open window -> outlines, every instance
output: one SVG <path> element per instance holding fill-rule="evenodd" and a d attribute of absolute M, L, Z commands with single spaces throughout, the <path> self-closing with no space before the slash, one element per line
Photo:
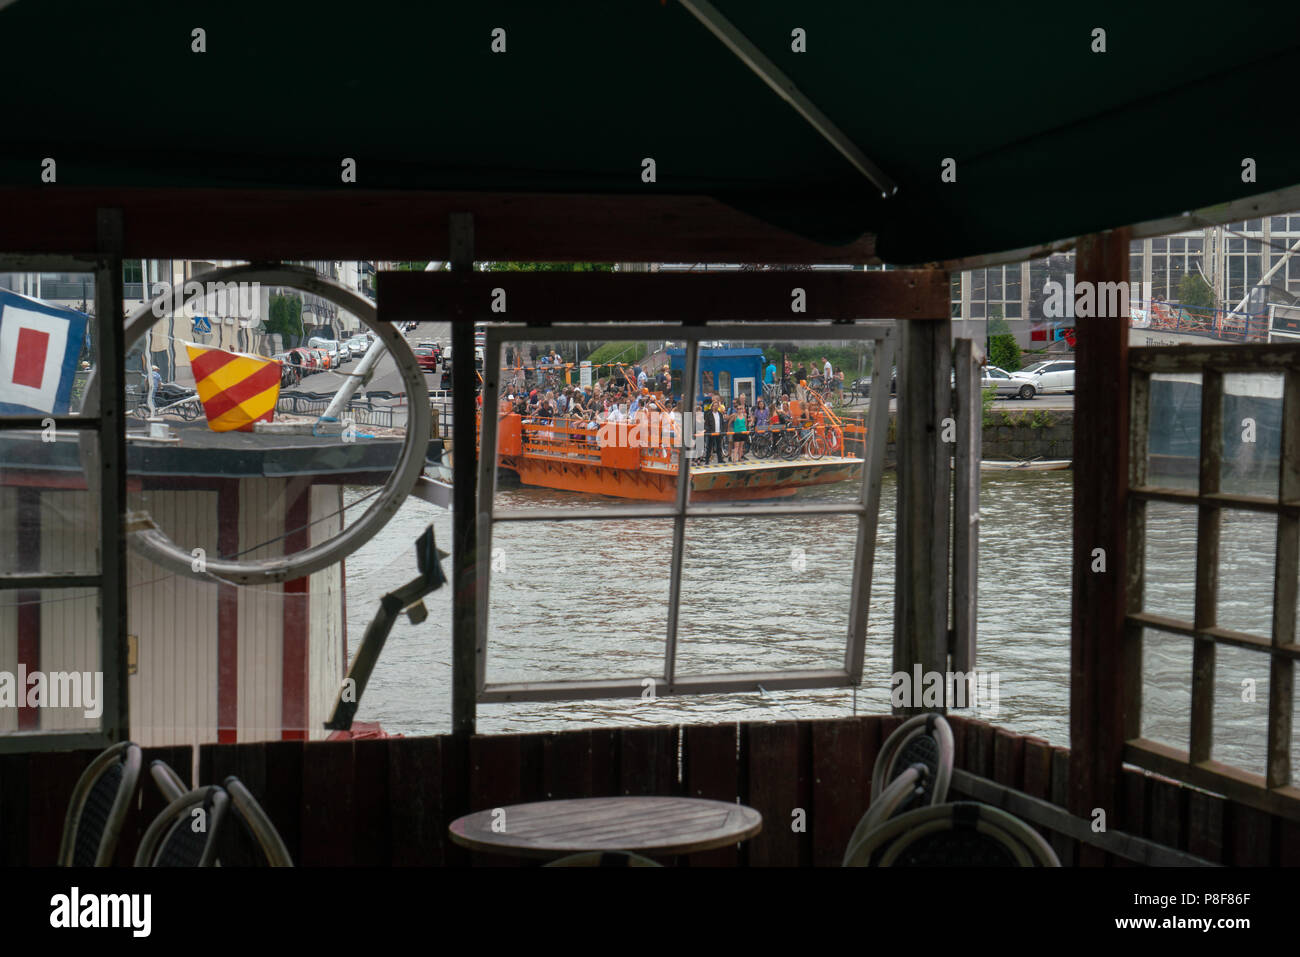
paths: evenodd
<path fill-rule="evenodd" d="M 751 456 L 761 427 L 749 402 L 739 417 L 731 404 L 721 415 L 723 435 L 713 435 L 699 402 L 711 383 L 740 375 L 730 363 L 766 364 L 764 349 L 702 349 L 701 339 L 820 346 L 831 339 L 876 368 L 892 367 L 896 330 L 892 322 L 873 323 L 671 327 L 674 343 L 663 343 L 666 326 L 618 326 L 617 337 L 662 346 L 673 372 L 669 393 L 643 392 L 619 369 L 595 370 L 600 410 L 616 409 L 595 420 L 557 414 L 501 361 L 506 347 L 518 352 L 533 342 L 585 342 L 611 337 L 610 327 L 487 325 L 484 394 L 479 448 L 495 450 L 479 456 L 477 699 L 484 702 L 579 699 L 854 685 L 861 682 L 889 403 L 874 402 L 861 422 L 843 420 L 813 394 L 792 387 L 802 415 L 789 428 L 791 440 L 805 443 L 790 456 Z M 556 664 L 579 656 L 529 624 L 559 617 L 578 629 L 604 629 L 601 657 Z M 737 575 L 771 576 L 770 600 L 761 608 L 736 607 L 722 586 Z M 509 642 L 514 670 L 497 669 L 492 650 Z M 815 588 L 798 588 L 811 562 L 824 561 Z"/>

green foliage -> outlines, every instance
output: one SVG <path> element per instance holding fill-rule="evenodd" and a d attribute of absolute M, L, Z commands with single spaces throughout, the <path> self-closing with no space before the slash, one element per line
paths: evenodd
<path fill-rule="evenodd" d="M 846 387 L 858 376 L 864 354 L 867 358 L 865 369 L 871 375 L 870 347 L 865 345 L 844 347 L 834 347 L 826 345 L 787 343 L 785 347 L 785 355 L 796 370 L 802 361 L 810 378 L 814 368 L 820 373 L 823 357 L 829 359 L 835 371 L 844 371 Z M 782 344 L 764 348 L 765 364 L 776 363 L 779 375 L 781 368 Z"/>
<path fill-rule="evenodd" d="M 1181 278 L 1178 289 L 1179 304 L 1188 307 L 1206 309 L 1213 309 L 1215 305 L 1215 299 L 1213 289 L 1207 281 L 1198 273 L 1187 273 Z"/>
<path fill-rule="evenodd" d="M 483 263 L 481 268 L 485 271 L 505 271 L 538 272 L 548 271 L 563 272 L 606 272 L 613 271 L 613 263 L 518 262 L 508 261 Z"/>
<path fill-rule="evenodd" d="M 622 342 L 608 342 L 594 350 L 587 358 L 595 366 L 614 361 L 618 361 L 628 364 L 636 363 L 647 355 L 647 346 L 644 341 L 638 342 L 620 341 Z"/>
<path fill-rule="evenodd" d="M 1021 351 L 1013 335 L 1009 334 L 1003 334 L 991 335 L 989 339 L 989 363 L 1008 372 L 1018 371 L 1021 367 Z"/>
<path fill-rule="evenodd" d="M 269 334 L 280 334 L 284 348 L 291 348 L 290 342 L 303 335 L 302 310 L 302 300 L 298 296 L 288 295 L 272 295 L 269 299 L 269 314 L 264 324 L 264 331 Z"/>

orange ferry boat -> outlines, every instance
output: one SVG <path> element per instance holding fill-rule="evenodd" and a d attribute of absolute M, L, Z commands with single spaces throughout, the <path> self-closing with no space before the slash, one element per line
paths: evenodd
<path fill-rule="evenodd" d="M 500 415 L 498 426 L 498 468 L 526 485 L 632 499 L 671 502 L 676 494 L 679 447 L 670 440 L 647 443 L 621 440 L 631 429 L 618 429 L 619 441 L 605 441 L 606 431 L 529 421 L 514 412 Z M 820 457 L 776 458 L 707 465 L 690 464 L 691 498 L 696 501 L 762 499 L 789 496 L 802 488 L 861 478 L 862 458 L 845 453 L 846 444 L 858 445 L 866 432 L 859 426 L 839 422 L 813 426 L 837 437 L 837 453 Z"/>

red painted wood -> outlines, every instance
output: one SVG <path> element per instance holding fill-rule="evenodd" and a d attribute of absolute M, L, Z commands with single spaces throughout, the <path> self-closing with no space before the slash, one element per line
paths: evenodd
<path fill-rule="evenodd" d="M 1073 522 L 1070 722 L 1071 736 L 1071 811 L 1083 815 L 1093 807 L 1114 807 L 1118 804 L 1126 719 L 1124 638 L 1129 417 L 1128 353 L 1129 331 L 1127 317 L 1080 318 L 1076 323 L 1075 468 Z M 1078 286 L 1128 281 L 1130 229 L 1123 228 L 1079 240 L 1076 270 Z M 1093 571 L 1095 549 L 1104 550 L 1105 571 Z"/>
<path fill-rule="evenodd" d="M 357 785 L 354 769 L 353 741 L 317 741 L 303 743 L 300 827 L 300 864 L 304 866 L 348 866 L 354 864 L 354 837 L 357 825 L 354 809 L 354 790 Z M 367 782 L 368 787 L 377 782 Z"/>
<path fill-rule="evenodd" d="M 706 197 L 667 194 L 585 195 L 511 193 L 337 190 L 90 188 L 60 186 L 54 193 L 44 187 L 0 189 L 0 250 L 61 253 L 98 248 L 95 212 L 101 208 L 121 208 L 126 226 L 120 255 L 130 258 L 221 258 L 260 261 L 333 259 L 450 260 L 448 215 L 465 211 L 474 215 L 476 258 L 485 260 L 584 262 L 670 262 L 864 263 L 874 259 L 874 241 L 868 237 L 840 247 L 814 243 Z"/>
<path fill-rule="evenodd" d="M 993 742 L 993 781 L 1018 790 L 1022 789 L 1023 775 L 1023 760 L 1024 738 L 999 728 L 994 731 Z"/>
<path fill-rule="evenodd" d="M 686 796 L 737 803 L 741 795 L 741 764 L 738 738 L 739 730 L 735 722 L 721 725 L 694 725 L 685 727 L 683 758 Z M 733 846 L 689 855 L 684 861 L 691 866 L 736 866 L 741 860 L 741 850 Z"/>
<path fill-rule="evenodd" d="M 678 751 L 679 729 L 675 727 L 654 727 L 619 730 L 619 776 L 620 792 L 625 795 L 678 795 L 684 793 L 678 778 Z"/>
<path fill-rule="evenodd" d="M 788 722 L 749 723 L 742 726 L 742 756 L 746 763 L 747 792 L 741 801 L 763 814 L 763 831 L 746 843 L 747 861 L 750 866 L 810 866 L 812 861 L 811 735 L 807 723 Z"/>
<path fill-rule="evenodd" d="M 442 755 L 443 736 L 418 738 L 394 738 L 383 742 L 389 751 L 387 761 L 391 851 L 391 863 L 396 866 L 438 866 L 446 863 L 447 827 L 453 818 L 445 810 L 444 796 L 446 791 Z"/>
<path fill-rule="evenodd" d="M 838 866 L 842 862 L 849 837 L 869 805 L 871 768 L 865 764 L 869 749 L 868 732 L 863 723 L 853 718 L 811 722 L 813 808 L 811 816 L 811 828 L 813 836 L 813 862 L 815 866 Z"/>
<path fill-rule="evenodd" d="M 310 626 L 309 578 L 300 578 L 284 583 L 282 650 L 281 738 L 285 740 L 307 740 L 309 645 Z M 308 547 L 310 540 L 308 524 L 310 520 L 310 485 L 305 485 L 289 502 L 285 515 L 285 551 L 291 553 Z"/>
<path fill-rule="evenodd" d="M 16 493 L 17 526 L 16 543 L 17 571 L 25 573 L 41 572 L 41 489 L 34 487 L 19 487 Z M 42 591 L 38 589 L 19 589 L 14 592 L 14 601 L 18 603 L 16 614 L 17 663 L 28 675 L 41 669 Z M 27 687 L 17 689 L 17 727 L 20 732 L 38 730 L 40 726 L 40 710 L 26 706 Z"/>
<path fill-rule="evenodd" d="M 218 743 L 234 743 L 237 739 L 238 711 L 238 615 L 239 599 L 237 586 L 220 581 L 217 586 L 217 657 L 218 661 L 217 692 Z M 239 553 L 239 484 L 237 480 L 227 480 L 220 483 L 217 505 L 218 525 L 218 554 L 223 559 L 233 559 Z"/>
<path fill-rule="evenodd" d="M 1220 797 L 1203 792 L 1191 791 L 1188 795 L 1188 839 L 1187 850 L 1191 853 L 1217 863 L 1223 863 L 1225 855 L 1224 833 L 1227 802 Z"/>

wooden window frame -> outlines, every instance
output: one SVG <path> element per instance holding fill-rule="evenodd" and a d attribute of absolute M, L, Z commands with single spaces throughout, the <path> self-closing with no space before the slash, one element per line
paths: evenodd
<path fill-rule="evenodd" d="M 1131 417 L 1128 524 L 1128 570 L 1125 625 L 1125 761 L 1205 789 L 1266 811 L 1300 821 L 1300 789 L 1292 781 L 1291 754 L 1295 660 L 1300 657 L 1296 628 L 1297 571 L 1300 566 L 1300 345 L 1251 344 L 1202 347 L 1179 346 L 1134 348 L 1129 351 Z M 1223 435 L 1223 376 L 1228 373 L 1283 373 L 1283 399 L 1277 499 L 1222 492 L 1220 485 Z M 1223 628 L 1217 624 L 1217 588 L 1220 518 L 1224 509 L 1243 509 L 1275 515 L 1277 524 L 1271 637 L 1265 638 Z M 1215 652 L 1220 644 L 1268 655 L 1270 670 L 1266 774 L 1262 776 L 1213 759 L 1213 720 Z M 1147 468 L 1151 375 L 1191 373 L 1202 377 L 1198 490 L 1193 491 L 1149 485 Z M 1197 508 L 1196 600 L 1193 621 L 1148 613 L 1142 607 L 1145 578 L 1146 503 L 1169 502 Z M 1145 629 L 1189 638 L 1194 642 L 1191 695 L 1191 720 L 1187 751 L 1141 735 L 1142 643 Z"/>

